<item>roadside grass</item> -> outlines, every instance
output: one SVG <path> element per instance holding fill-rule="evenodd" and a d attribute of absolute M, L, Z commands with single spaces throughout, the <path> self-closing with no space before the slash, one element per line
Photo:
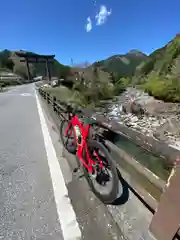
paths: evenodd
<path fill-rule="evenodd" d="M 56 97 L 56 99 L 62 102 L 66 103 L 70 103 L 74 105 L 81 106 L 87 106 L 87 103 L 85 99 L 82 94 L 78 91 L 71 89 L 68 88 L 64 86 L 58 86 L 60 87 L 50 88 L 43 88 L 43 90 L 55 97 Z"/>

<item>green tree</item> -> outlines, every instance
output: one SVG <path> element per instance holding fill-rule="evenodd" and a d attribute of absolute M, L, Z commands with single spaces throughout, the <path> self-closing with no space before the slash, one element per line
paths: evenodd
<path fill-rule="evenodd" d="M 140 70 L 140 71 L 142 75 L 146 75 L 152 71 L 154 67 L 155 61 L 152 59 L 148 59 L 142 66 Z"/>
<path fill-rule="evenodd" d="M 114 86 L 115 85 L 116 85 L 119 79 L 118 74 L 111 72 L 110 73 L 110 80 Z"/>
<path fill-rule="evenodd" d="M 8 60 L 4 62 L 4 67 L 10 69 L 12 72 L 14 68 L 14 62 L 10 59 L 8 59 Z"/>
<path fill-rule="evenodd" d="M 70 67 L 61 65 L 60 67 L 59 65 L 59 76 L 62 78 L 66 79 L 68 75 L 69 77 L 70 73 Z"/>
<path fill-rule="evenodd" d="M 98 69 L 99 68 L 95 67 L 93 69 L 93 75 L 92 80 L 90 84 L 91 97 L 92 97 L 95 102 L 99 101 L 98 100 L 99 94 L 99 86 L 100 82 L 99 81 L 99 76 Z"/>

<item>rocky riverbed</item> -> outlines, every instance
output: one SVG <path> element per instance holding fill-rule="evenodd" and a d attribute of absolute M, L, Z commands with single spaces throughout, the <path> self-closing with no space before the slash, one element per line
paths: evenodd
<path fill-rule="evenodd" d="M 107 116 L 111 119 L 113 119 L 126 126 L 142 133 L 147 136 L 150 136 L 162 141 L 166 142 L 170 146 L 180 150 L 180 104 L 172 103 L 165 103 L 162 101 L 157 100 L 142 91 L 138 89 L 132 88 L 128 88 L 122 95 L 118 97 L 116 102 L 107 104 L 104 108 L 104 111 L 107 112 Z"/>

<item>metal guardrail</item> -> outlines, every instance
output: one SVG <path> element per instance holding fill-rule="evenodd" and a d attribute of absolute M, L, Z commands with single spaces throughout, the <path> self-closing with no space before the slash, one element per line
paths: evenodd
<path fill-rule="evenodd" d="M 156 177 L 155 175 L 145 168 L 139 163 L 131 157 L 128 158 L 128 154 L 123 151 L 123 150 L 116 146 L 112 143 L 107 141 L 107 143 L 111 149 L 112 149 L 118 153 L 118 155 L 126 161 L 126 163 L 133 166 L 139 174 L 143 175 L 147 180 L 148 181 L 154 184 L 160 191 L 162 194 L 166 184 L 166 182 L 160 179 L 157 179 L 157 175 Z M 131 183 L 128 183 L 129 187 L 131 190 L 144 205 L 154 214 L 156 210 L 158 205 L 158 201 L 149 194 L 140 186 L 132 181 Z M 65 112 L 67 105 L 64 103 L 57 100 L 56 97 L 52 96 L 46 91 L 45 91 L 41 88 L 39 88 L 39 92 L 42 97 L 47 101 L 47 104 L 50 104 L 53 108 L 54 112 L 58 114 L 62 119 L 67 117 L 61 112 Z M 104 123 L 102 118 L 97 119 L 97 124 L 101 127 L 108 130 L 113 131 L 116 133 L 121 134 L 123 134 L 116 130 L 111 127 L 105 120 Z M 89 109 L 82 109 L 82 112 L 88 117 L 92 116 L 93 112 Z M 177 239 L 180 234 L 180 229 L 178 232 Z"/>

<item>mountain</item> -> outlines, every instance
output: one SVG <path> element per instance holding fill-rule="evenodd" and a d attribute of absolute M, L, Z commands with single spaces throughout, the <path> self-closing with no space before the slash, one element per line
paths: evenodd
<path fill-rule="evenodd" d="M 175 38 L 170 41 L 163 47 L 156 50 L 149 55 L 146 61 L 144 61 L 141 65 L 137 67 L 136 74 L 137 75 L 148 75 L 154 72 L 155 73 L 160 76 L 164 76 L 171 75 L 175 73 L 175 68 L 179 68 L 180 66 L 180 34 L 177 34 Z"/>
<path fill-rule="evenodd" d="M 16 55 L 15 51 L 10 51 L 6 49 L 5 50 L 0 52 L 0 68 L 3 69 L 11 70 L 13 73 L 17 74 L 23 78 L 23 79 L 27 79 L 27 71 L 25 63 L 21 62 L 20 63 L 20 58 Z M 50 68 L 51 75 L 54 76 L 65 77 L 69 72 L 71 67 L 60 64 L 55 58 L 51 64 L 49 64 Z M 45 64 L 41 63 L 30 63 L 30 70 L 32 77 L 41 76 L 46 76 L 46 71 Z M 27 53 L 31 53 L 33 52 L 29 52 Z"/>
<path fill-rule="evenodd" d="M 133 81 L 134 83 L 143 84 L 146 91 L 157 98 L 165 101 L 176 102 L 180 102 L 180 34 L 178 34 L 163 47 L 156 50 L 149 55 L 148 58 L 137 67 Z"/>
<path fill-rule="evenodd" d="M 143 61 L 148 57 L 144 54 L 136 50 L 131 50 L 126 54 L 122 55 L 118 55 L 112 56 L 107 59 L 100 61 L 96 62 L 92 65 L 87 62 L 77 64 L 76 68 L 81 68 L 83 72 L 88 72 L 89 77 L 89 69 L 95 66 L 102 72 L 113 73 L 118 79 L 121 77 L 132 76 L 136 68 Z M 6 49 L 0 53 L 0 68 L 4 68 L 10 70 L 16 74 L 20 75 L 23 79 L 27 79 L 27 72 L 25 63 L 20 62 L 20 58 L 15 54 L 15 51 L 10 51 Z M 56 76 L 63 77 L 69 75 L 73 78 L 70 66 L 65 66 L 60 64 L 55 58 L 53 62 L 50 66 L 50 71 L 52 76 Z M 32 77 L 41 76 L 46 76 L 45 64 L 39 63 L 33 64 L 35 63 L 30 63 L 30 70 Z M 85 70 L 87 67 L 88 71 Z M 32 53 L 31 51 L 27 53 Z"/>
<path fill-rule="evenodd" d="M 71 67 L 76 68 L 86 68 L 91 65 L 88 61 L 86 61 L 84 62 L 72 64 L 74 65 Z"/>
<path fill-rule="evenodd" d="M 118 77 L 116 78 L 125 77 L 129 77 L 134 75 L 136 68 L 136 67 L 148 58 L 147 55 L 139 51 L 135 50 L 132 50 L 127 53 L 122 55 L 122 54 L 112 56 L 104 60 L 93 63 L 94 66 L 99 67 L 103 70 L 114 74 Z"/>

